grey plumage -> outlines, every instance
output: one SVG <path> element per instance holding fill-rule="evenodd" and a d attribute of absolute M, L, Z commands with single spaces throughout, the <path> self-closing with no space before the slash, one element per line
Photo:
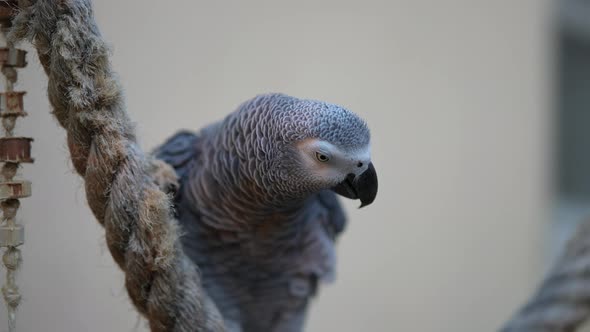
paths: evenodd
<path fill-rule="evenodd" d="M 175 135 L 155 151 L 155 156 L 174 166 L 179 178 L 180 188 L 175 188 L 175 208 L 184 233 L 182 240 L 185 251 L 200 269 L 204 287 L 219 309 L 229 329 L 236 331 L 300 331 L 303 325 L 308 301 L 316 293 L 319 282 L 333 280 L 335 264 L 334 242 L 346 223 L 345 215 L 334 192 L 328 190 L 345 179 L 312 178 L 302 163 L 297 144 L 308 139 L 319 139 L 350 153 L 368 148 L 370 136 L 366 123 L 353 113 L 338 106 L 317 101 L 303 100 L 280 94 L 261 95 L 247 102 L 220 122 L 209 126 L 197 133 L 185 131 Z M 363 161 L 355 161 L 362 168 Z M 352 189 L 351 195 L 359 195 Z"/>

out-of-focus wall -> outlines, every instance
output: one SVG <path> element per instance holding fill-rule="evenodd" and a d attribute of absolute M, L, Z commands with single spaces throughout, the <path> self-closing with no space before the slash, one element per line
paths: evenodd
<path fill-rule="evenodd" d="M 221 118 L 245 100 L 259 93 L 275 91 L 342 104 L 364 117 L 372 128 L 374 161 L 379 174 L 380 192 L 374 205 L 358 211 L 356 202 L 346 202 L 351 221 L 339 244 L 338 282 L 322 289 L 311 310 L 307 331 L 421 331 L 454 332 L 491 331 L 497 328 L 525 298 L 541 278 L 541 241 L 549 207 L 550 139 L 550 1 L 523 0 L 519 1 L 304 1 L 208 1 L 100 0 L 95 2 L 97 18 L 106 39 L 114 46 L 113 62 L 125 88 L 129 108 L 144 146 L 150 149 L 181 127 L 195 129 Z M 31 115 L 20 123 L 18 133 L 34 135 L 35 165 L 24 167 L 23 176 L 34 182 L 34 196 L 24 201 L 19 215 L 27 229 L 23 268 L 18 279 L 24 297 L 18 320 L 20 331 L 145 331 L 145 327 L 127 300 L 123 278 L 111 259 L 103 239 L 103 231 L 92 218 L 86 203 L 82 181 L 72 173 L 63 133 L 50 116 L 45 90 L 47 81 L 33 53 L 29 65 L 20 75 L 20 88 L 27 90 L 26 107 Z M 4 309 L 1 305 L 0 331 L 6 331 Z"/>

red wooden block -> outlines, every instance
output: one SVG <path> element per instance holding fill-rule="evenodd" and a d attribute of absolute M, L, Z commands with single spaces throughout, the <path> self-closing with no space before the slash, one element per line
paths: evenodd
<path fill-rule="evenodd" d="M 20 137 L 5 137 L 0 139 L 0 162 L 28 163 L 32 163 L 34 161 L 31 157 L 31 143 L 33 140 L 32 138 Z"/>
<path fill-rule="evenodd" d="M 0 92 L 0 116 L 4 117 L 9 116 L 25 116 L 23 98 L 26 92 Z"/>

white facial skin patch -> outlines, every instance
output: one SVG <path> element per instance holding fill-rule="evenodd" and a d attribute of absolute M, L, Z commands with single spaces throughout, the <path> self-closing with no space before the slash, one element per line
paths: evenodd
<path fill-rule="evenodd" d="M 314 138 L 299 141 L 296 145 L 302 162 L 302 166 L 307 169 L 311 176 L 329 185 L 341 182 L 349 174 L 359 175 L 366 171 L 370 162 L 370 145 L 351 151 L 343 151 L 336 146 L 328 142 Z"/>

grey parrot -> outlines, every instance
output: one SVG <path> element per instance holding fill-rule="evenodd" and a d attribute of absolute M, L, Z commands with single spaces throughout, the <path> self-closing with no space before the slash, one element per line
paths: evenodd
<path fill-rule="evenodd" d="M 377 193 L 377 176 L 370 157 L 370 133 L 366 122 L 353 113 L 339 106 L 319 101 L 300 99 L 282 94 L 265 94 L 247 101 L 222 120 L 197 132 L 181 131 L 170 138 L 153 152 L 155 157 L 173 166 L 178 178 L 178 186 L 170 185 L 168 189 L 174 196 L 175 209 L 183 234 L 181 239 L 185 252 L 199 268 L 204 288 L 219 310 L 229 331 L 254 332 L 302 331 L 309 301 L 316 293 L 320 282 L 333 280 L 335 265 L 335 239 L 345 228 L 346 218 L 336 194 L 361 201 L 361 207 L 372 203 Z"/>

